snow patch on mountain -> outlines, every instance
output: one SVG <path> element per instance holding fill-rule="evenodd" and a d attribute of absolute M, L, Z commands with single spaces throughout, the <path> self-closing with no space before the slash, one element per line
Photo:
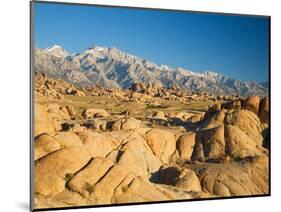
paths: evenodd
<path fill-rule="evenodd" d="M 69 55 L 69 53 L 62 47 L 58 45 L 52 45 L 54 46 L 43 49 L 43 51 L 54 56 L 59 57 L 65 57 Z"/>

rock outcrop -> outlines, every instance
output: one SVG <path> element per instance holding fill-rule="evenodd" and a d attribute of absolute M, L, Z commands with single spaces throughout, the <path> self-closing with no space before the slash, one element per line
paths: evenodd
<path fill-rule="evenodd" d="M 165 163 L 168 163 L 170 159 L 171 156 L 175 153 L 176 149 L 176 143 L 175 136 L 171 133 L 163 130 L 157 129 L 152 129 L 146 133 L 145 136 L 147 143 L 155 155 L 159 158 Z"/>
<path fill-rule="evenodd" d="M 265 123 L 269 124 L 269 108 L 270 110 L 269 106 L 270 108 L 269 103 L 269 99 L 270 98 L 266 97 L 262 99 L 259 106 L 259 113 L 260 121 Z"/>
<path fill-rule="evenodd" d="M 124 118 L 116 121 L 112 124 L 112 128 L 110 129 L 115 130 L 129 130 L 139 128 L 141 124 L 141 121 L 136 119 L 132 117 L 128 118 Z"/>
<path fill-rule="evenodd" d="M 222 160 L 229 156 L 236 159 L 243 159 L 243 158 L 259 156 L 263 155 L 267 152 L 262 146 L 263 137 L 259 119 L 255 114 L 247 110 L 239 110 L 233 111 L 221 111 L 217 112 L 210 116 L 205 119 L 201 127 L 198 131 L 196 135 L 196 142 L 194 151 L 192 157 L 193 160 Z"/>
<path fill-rule="evenodd" d="M 259 111 L 260 97 L 258 96 L 251 96 L 247 98 L 243 103 L 243 108 L 247 110 L 251 111 L 257 115 L 258 115 Z"/>
<path fill-rule="evenodd" d="M 179 153 L 180 158 L 184 160 L 191 160 L 191 158 L 194 148 L 196 140 L 196 133 L 187 133 L 189 134 L 185 134 L 181 135 L 177 141 L 177 149 Z"/>
<path fill-rule="evenodd" d="M 106 111 L 107 110 L 102 109 L 85 109 L 82 114 L 82 115 L 84 118 L 85 119 L 98 118 L 107 117 L 111 115 Z"/>

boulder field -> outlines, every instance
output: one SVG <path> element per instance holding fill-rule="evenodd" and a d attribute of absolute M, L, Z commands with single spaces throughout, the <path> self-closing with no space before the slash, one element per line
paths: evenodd
<path fill-rule="evenodd" d="M 170 117 L 171 114 L 160 112 L 151 115 L 163 121 L 175 120 L 180 119 L 182 123 L 192 124 L 192 129 L 176 129 L 168 126 L 164 128 L 148 125 L 142 120 L 125 115 L 115 116 L 103 109 L 90 109 L 82 111 L 80 117 L 72 106 L 63 106 L 56 103 L 45 104 L 35 103 L 34 130 L 34 180 L 35 208 L 60 207 L 88 205 L 130 203 L 139 202 L 205 198 L 265 194 L 269 192 L 268 176 L 269 166 L 268 157 L 269 153 L 268 146 L 269 139 L 264 136 L 264 132 L 267 128 L 269 107 L 268 99 L 251 98 L 241 103 L 233 103 L 226 105 L 216 105 L 211 108 L 197 120 L 191 122 L 191 118 L 194 114 L 183 113 Z M 103 123 L 97 127 L 98 123 L 89 125 L 88 120 L 98 120 Z"/>

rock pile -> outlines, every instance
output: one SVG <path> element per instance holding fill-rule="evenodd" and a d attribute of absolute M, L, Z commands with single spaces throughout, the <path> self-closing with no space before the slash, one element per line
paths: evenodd
<path fill-rule="evenodd" d="M 234 159 L 242 159 L 250 157 L 262 156 L 267 155 L 267 150 L 262 147 L 262 143 L 263 139 L 262 132 L 259 119 L 255 114 L 247 110 L 237 110 L 235 111 L 221 111 L 217 112 L 211 116 L 207 117 L 203 122 L 200 128 L 196 134 L 196 143 L 194 151 L 192 157 L 193 160 L 199 160 L 203 161 L 208 160 L 223 160 L 227 157 L 230 157 Z"/>
<path fill-rule="evenodd" d="M 245 99 L 238 99 L 232 100 L 222 104 L 221 109 L 229 109 L 227 110 L 234 109 L 234 110 L 243 109 L 248 110 L 252 112 L 257 115 L 260 119 L 261 122 L 269 124 L 269 98 L 267 97 L 262 98 L 262 99 L 258 96 L 251 96 Z M 220 109 L 216 110 L 219 111 Z"/>
<path fill-rule="evenodd" d="M 83 87 L 79 88 L 62 80 L 58 79 L 53 79 L 40 72 L 35 72 L 34 80 L 35 94 L 36 95 L 44 97 L 49 97 L 61 99 L 64 95 L 85 96 L 100 96 L 109 97 L 118 100 L 134 102 L 139 103 L 145 103 L 158 104 L 156 97 L 170 101 L 178 101 L 184 103 L 195 101 L 216 101 L 217 99 L 226 100 L 230 100 L 237 99 L 237 96 L 223 97 L 217 97 L 213 95 L 204 92 L 198 93 L 180 89 L 175 87 L 169 88 L 163 87 L 159 84 L 151 84 L 137 83 L 133 84 L 129 90 L 118 88 L 105 88 L 97 86 L 95 87 Z"/>
<path fill-rule="evenodd" d="M 159 84 L 154 84 L 150 83 L 146 84 L 142 83 L 134 83 L 131 88 L 132 91 L 136 93 L 143 94 L 154 97 L 159 97 L 172 101 L 188 102 L 191 101 L 208 101 L 206 100 L 213 101 L 217 99 L 214 95 L 206 93 L 200 93 L 192 92 L 178 88 L 174 87 L 170 88 L 166 88 L 162 86 Z"/>
<path fill-rule="evenodd" d="M 85 93 L 80 89 L 62 80 L 58 79 L 52 79 L 48 77 L 43 73 L 37 72 L 35 72 L 34 77 L 34 89 L 35 95 L 46 97 L 61 98 L 63 98 L 63 95 L 67 94 L 70 95 L 81 96 L 85 96 Z"/>
<path fill-rule="evenodd" d="M 72 118 L 74 119 L 76 118 L 76 114 L 74 110 L 71 106 L 64 107 L 64 106 L 60 107 L 57 103 L 51 103 L 46 105 L 42 105 L 38 103 L 37 102 L 34 106 L 35 110 L 34 119 L 34 135 L 36 136 L 41 134 L 42 133 L 47 132 L 58 131 L 62 130 L 62 123 L 66 120 L 68 120 Z"/>

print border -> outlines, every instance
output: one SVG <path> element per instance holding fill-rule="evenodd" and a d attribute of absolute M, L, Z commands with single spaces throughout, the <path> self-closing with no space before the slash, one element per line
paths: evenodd
<path fill-rule="evenodd" d="M 30 4 L 30 75 L 30 141 L 30 155 L 29 153 L 30 159 L 30 182 L 30 211 L 44 211 L 57 210 L 78 209 L 93 208 L 106 207 L 127 206 L 140 205 L 153 204 L 170 203 L 183 202 L 200 201 L 215 200 L 236 199 L 243 198 L 266 197 L 271 196 L 271 16 L 266 15 L 246 14 L 232 13 L 199 11 L 156 8 L 139 7 L 116 5 L 104 5 L 100 4 L 80 3 L 65 2 L 45 1 L 40 1 L 34 0 L 29 2 Z M 96 7 L 107 8 L 118 8 L 133 9 L 152 10 L 156 11 L 179 12 L 186 13 L 207 14 L 211 14 L 229 16 L 259 17 L 268 19 L 268 80 L 269 110 L 269 179 L 268 177 L 269 190 L 268 194 L 236 196 L 226 197 L 203 198 L 193 199 L 184 199 L 176 200 L 160 201 L 138 202 L 132 203 L 110 204 L 89 205 L 83 206 L 60 207 L 48 208 L 34 208 L 34 152 L 33 148 L 34 140 L 34 126 L 33 122 L 34 116 L 34 91 L 33 93 L 34 83 L 33 81 L 34 77 L 34 13 L 34 3 L 49 4 L 61 5 L 80 6 Z"/>

